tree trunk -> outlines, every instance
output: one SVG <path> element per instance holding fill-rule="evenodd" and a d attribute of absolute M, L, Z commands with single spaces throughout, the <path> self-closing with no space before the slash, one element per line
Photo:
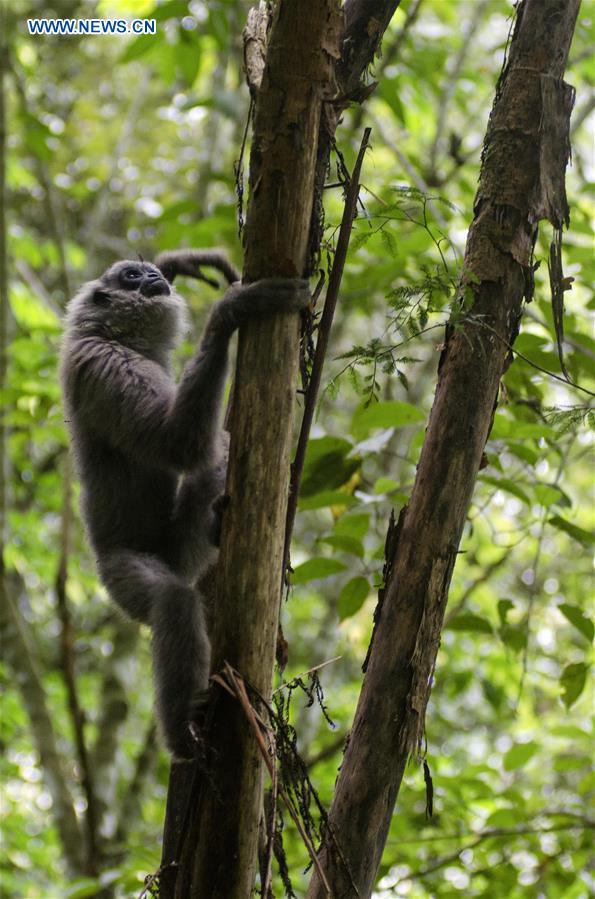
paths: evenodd
<path fill-rule="evenodd" d="M 330 826 L 320 858 L 334 897 L 369 897 L 372 891 L 407 759 L 419 749 L 451 575 L 497 399 L 499 381 L 510 359 L 510 348 L 518 331 L 524 297 L 531 298 L 533 249 L 539 220 L 546 217 L 559 230 L 568 217 L 563 177 L 569 154 L 568 126 L 575 91 L 561 81 L 581 0 L 524 0 L 519 7 L 509 58 L 500 79 L 484 143 L 480 183 L 466 249 L 463 277 L 466 301 L 457 322 L 448 327 L 433 408 L 410 502 L 389 534 L 383 600 L 379 605 L 366 675 L 330 813 Z M 308 894 L 309 899 L 321 899 L 327 895 L 315 871 Z"/>
<path fill-rule="evenodd" d="M 343 8 L 345 19 L 341 57 L 335 72 L 339 98 L 335 98 L 332 103 L 320 104 L 318 97 L 315 104 L 319 114 L 316 166 L 314 190 L 309 194 L 299 194 L 297 202 L 306 201 L 313 192 L 316 205 L 310 219 L 311 234 L 309 239 L 312 255 L 317 251 L 321 236 L 318 226 L 321 221 L 321 198 L 333 138 L 342 110 L 353 100 L 364 100 L 370 90 L 360 85 L 360 80 L 379 49 L 382 37 L 400 0 L 346 0 Z M 163 842 L 162 865 L 159 879 L 161 895 L 164 899 L 191 894 L 184 891 L 193 878 L 190 869 L 193 848 L 198 842 L 197 822 L 195 806 L 200 788 L 200 776 L 191 766 L 174 764 L 171 769 Z M 286 210 L 279 211 L 277 203 L 273 197 L 273 210 L 267 209 L 265 203 L 261 204 L 263 218 L 262 231 L 255 225 L 251 238 L 255 255 L 254 275 L 260 275 L 256 260 L 261 259 L 262 273 L 299 271 L 298 267 L 287 268 L 280 266 L 284 248 L 279 246 L 279 267 L 275 268 L 271 246 L 277 246 L 275 230 L 280 217 Z M 293 35 L 292 54 L 274 62 L 277 66 L 285 64 L 285 80 L 290 82 L 296 73 L 292 69 L 295 56 L 300 57 L 302 50 Z M 235 766 L 235 759 L 239 758 L 251 740 L 235 742 L 235 749 L 230 751 L 226 764 L 232 770 Z M 229 613 L 226 608 L 218 607 L 217 614 L 222 627 L 227 622 L 240 624 L 233 610 Z M 275 121 L 274 108 L 269 107 L 269 122 L 264 127 L 274 135 L 281 120 Z M 341 36 L 333 25 L 331 39 L 325 49 L 336 53 L 335 41 Z M 240 534 L 247 529 L 238 514 L 233 517 Z M 274 166 L 265 156 L 272 148 L 272 144 L 262 146 L 266 166 Z M 279 369 L 272 373 L 273 381 L 266 379 L 265 390 L 279 378 Z M 280 232 L 284 243 L 290 245 L 293 254 L 295 249 L 288 239 L 289 231 Z M 244 645 L 243 632 L 236 628 L 236 639 Z M 259 619 L 253 614 L 250 626 L 260 627 Z M 262 448 L 262 439 L 256 433 L 257 454 Z M 309 20 L 304 15 L 302 6 L 303 27 L 309 28 Z M 183 846 L 186 853 L 181 865 L 178 864 Z M 293 335 L 289 348 L 294 351 Z M 291 260 L 295 257 L 291 254 L 284 257 Z M 291 84 L 292 91 L 299 86 Z M 248 823 L 248 827 L 254 828 L 254 823 Z M 273 472 L 273 480 L 279 472 Z M 250 219 L 249 230 L 253 227 Z M 188 836 L 189 827 L 193 832 Z M 253 274 L 247 269 L 246 274 Z"/>
<path fill-rule="evenodd" d="M 265 697 L 270 697 L 277 631 L 294 402 L 297 383 L 299 321 L 297 315 L 282 315 L 241 328 L 235 381 L 227 491 L 231 500 L 225 516 L 218 572 L 218 604 L 213 636 L 213 671 L 220 671 L 226 660 Z M 314 191 L 315 166 L 322 101 L 331 96 L 333 65 L 343 27 L 338 0 L 282 0 L 275 9 L 263 79 L 257 98 L 250 166 L 250 197 L 247 222 L 244 279 L 250 281 L 269 276 L 301 277 L 305 274 Z M 248 899 L 254 884 L 263 777 L 263 759 L 238 703 L 219 690 L 208 733 L 208 771 L 200 773 L 200 784 L 177 874 L 176 897 L 208 897 L 215 899 Z"/>

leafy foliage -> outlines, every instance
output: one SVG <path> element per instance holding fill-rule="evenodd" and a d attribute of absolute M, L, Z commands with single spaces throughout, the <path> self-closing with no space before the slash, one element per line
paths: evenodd
<path fill-rule="evenodd" d="M 61 558 L 68 562 L 67 596 L 75 635 L 73 662 L 101 811 L 99 871 L 69 870 L 52 778 L 23 689 L 23 660 L 6 657 L 2 706 L 3 896 L 95 896 L 100 884 L 119 896 L 139 895 L 145 874 L 156 869 L 168 767 L 153 734 L 147 639 L 122 630 L 97 583 L 65 476 L 66 442 L 56 374 L 61 314 L 69 293 L 117 257 L 183 245 L 223 246 L 239 261 L 234 171 L 248 112 L 248 95 L 241 82 L 238 40 L 248 5 L 237 0 L 51 1 L 9 3 L 8 164 L 11 333 L 8 380 L 2 395 L 9 467 L 10 535 L 4 560 L 56 743 L 60 767 L 79 820 L 84 820 L 85 799 L 60 655 L 56 587 Z M 567 77 L 577 88 L 572 170 L 567 175 L 572 224 L 563 241 L 563 268 L 575 281 L 566 294 L 564 361 L 572 386 L 560 365 L 545 262 L 536 271 L 535 299 L 526 309 L 513 363 L 506 374 L 454 576 L 428 717 L 426 758 L 434 786 L 434 817 L 426 819 L 423 769 L 412 763 L 393 819 L 377 888 L 377 896 L 587 896 L 591 887 L 585 873 L 593 824 L 586 811 L 593 794 L 589 680 L 593 634 L 589 551 L 593 545 L 592 444 L 595 343 L 589 323 L 595 308 L 590 153 L 587 88 L 595 78 L 588 10 L 582 9 Z M 480 147 L 506 39 L 509 2 L 402 2 L 374 70 L 379 86 L 364 112 L 374 131 L 325 378 L 326 383 L 306 461 L 292 556 L 292 586 L 282 614 L 290 651 L 287 678 L 333 659 L 320 673 L 335 734 L 320 710 L 295 697 L 289 717 L 318 795 L 328 805 L 359 690 L 382 570 L 388 516 L 408 501 L 431 404 L 444 327 L 466 314 L 461 261 L 476 186 Z M 28 17 L 148 16 L 158 22 L 157 37 L 29 38 L 23 25 Z M 284 844 L 294 890 L 305 894 L 307 857 L 292 825 L 285 821 Z M 338 139 L 348 167 L 360 139 L 360 113 L 349 110 Z M 340 190 L 326 190 L 326 253 L 331 252 L 342 210 Z M 187 283 L 196 334 L 213 294 Z M 548 257 L 547 228 L 535 250 L 536 263 Z"/>

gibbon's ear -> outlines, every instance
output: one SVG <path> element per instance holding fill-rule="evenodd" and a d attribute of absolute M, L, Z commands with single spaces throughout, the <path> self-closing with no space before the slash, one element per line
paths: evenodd
<path fill-rule="evenodd" d="M 102 289 L 98 289 L 94 291 L 92 298 L 94 303 L 101 306 L 105 306 L 109 304 L 111 299 L 110 292 Z"/>

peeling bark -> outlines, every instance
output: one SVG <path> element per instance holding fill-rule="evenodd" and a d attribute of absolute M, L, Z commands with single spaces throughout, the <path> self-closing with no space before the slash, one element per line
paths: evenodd
<path fill-rule="evenodd" d="M 299 316 L 287 314 L 252 323 L 240 330 L 231 427 L 231 441 L 227 488 L 231 503 L 225 512 L 217 584 L 218 599 L 213 630 L 213 671 L 219 671 L 227 661 L 266 698 L 270 696 L 277 631 L 285 518 L 287 501 L 294 399 L 297 384 Z M 250 168 L 250 196 L 246 229 L 244 281 L 270 276 L 302 277 L 307 271 L 307 252 L 313 200 L 318 132 L 323 101 L 334 95 L 333 70 L 342 23 L 338 0 L 283 0 L 277 5 L 269 36 L 266 64 L 257 97 Z M 207 755 L 180 861 L 175 896 L 244 899 L 252 894 L 255 875 L 264 765 L 259 748 L 238 704 L 219 690 L 206 735 Z"/>
<path fill-rule="evenodd" d="M 361 89 L 360 79 L 379 48 L 380 40 L 400 0 L 347 0 L 343 7 L 348 24 L 340 54 L 339 43 L 343 35 L 343 21 L 336 2 L 305 3 L 283 3 L 277 12 L 292 7 L 293 25 L 286 18 L 287 40 L 276 45 L 274 65 L 281 73 L 264 108 L 263 132 L 268 134 L 268 141 L 261 141 L 251 178 L 254 196 L 258 195 L 254 224 L 250 221 L 252 249 L 247 248 L 245 277 L 252 278 L 273 274 L 304 274 L 317 255 L 320 242 L 321 200 L 332 140 L 341 112 L 348 104 L 347 90 L 362 98 L 368 89 Z M 280 320 L 258 333 L 249 328 L 252 350 L 244 356 L 244 335 L 240 336 L 240 380 L 247 382 L 240 401 L 235 393 L 234 402 L 246 411 L 248 421 L 262 405 L 262 397 L 270 394 L 271 385 L 283 383 L 287 386 L 285 406 L 270 405 L 271 420 L 253 418 L 251 432 L 238 428 L 234 443 L 238 456 L 244 456 L 240 463 L 255 466 L 260 475 L 244 469 L 244 480 L 240 479 L 241 466 L 231 477 L 230 485 L 237 484 L 242 506 L 231 507 L 228 534 L 243 544 L 246 535 L 260 534 L 259 551 L 267 549 L 271 524 L 286 503 L 286 487 L 276 494 L 279 501 L 269 501 L 269 489 L 278 490 L 277 478 L 286 476 L 288 464 L 285 423 L 293 392 L 287 385 L 295 383 L 294 369 L 296 330 L 291 321 L 289 334 Z M 191 857 L 200 838 L 195 807 L 201 779 L 189 766 L 172 765 L 165 828 L 160 887 L 163 899 L 189 895 L 196 878 L 190 872 Z M 278 608 L 262 617 L 260 599 L 252 606 L 253 589 L 246 580 L 237 595 L 248 598 L 245 606 L 233 598 L 218 604 L 214 658 L 234 659 L 252 644 L 245 640 L 245 633 L 258 634 L 253 661 L 246 665 L 235 662 L 242 674 L 253 670 L 257 661 L 267 672 L 262 693 L 266 695 L 270 688 L 270 668 L 267 654 L 260 654 L 261 646 L 267 646 L 271 627 L 276 628 Z M 234 772 L 235 780 L 230 781 L 230 795 L 239 783 L 239 772 L 253 764 L 259 779 L 261 762 L 253 757 L 254 747 L 240 736 L 246 729 L 228 710 L 229 699 L 222 697 L 213 739 L 218 748 L 220 769 Z M 341 60 L 341 76 L 337 88 L 329 75 L 325 75 L 326 86 L 319 95 L 315 89 L 311 104 L 303 104 L 297 124 L 287 119 L 283 96 L 296 90 L 296 73 L 318 80 L 315 57 L 306 61 L 307 46 L 311 46 L 313 21 L 317 22 L 325 64 Z M 245 58 L 250 89 L 254 98 L 260 92 L 259 103 L 264 103 L 261 87 L 264 71 L 262 63 L 266 45 L 274 46 L 274 38 L 268 28 L 268 20 L 262 4 L 250 15 L 245 36 Z M 272 187 L 279 187 L 277 162 L 299 159 L 300 148 L 317 153 L 314 177 L 297 189 L 296 168 L 291 161 L 284 177 L 294 181 L 292 191 L 284 196 L 282 188 L 275 198 Z M 245 818 L 226 823 L 226 833 L 235 832 L 236 841 L 245 827 L 249 844 L 253 843 L 259 810 L 254 806 L 245 811 Z M 207 848 L 204 864 L 214 864 L 217 858 L 226 869 L 231 858 L 235 867 L 237 844 L 231 842 L 210 855 Z M 213 831 L 211 839 L 219 846 L 218 824 L 221 810 L 227 803 L 214 804 L 214 818 L 201 811 L 205 826 Z M 300 219 L 308 203 L 310 208 L 308 249 L 300 248 L 308 230 Z M 261 165 L 268 173 L 269 185 L 261 192 L 261 178 L 254 173 Z M 262 372 L 256 390 L 246 374 L 250 370 Z M 261 564 L 271 566 L 271 573 L 278 570 L 278 559 L 274 554 Z M 288 216 L 300 218 L 299 233 L 287 225 Z M 286 157 L 281 153 L 276 161 L 270 153 L 278 153 L 284 142 Z M 279 143 L 275 148 L 276 133 L 284 122 Z M 320 29 L 320 15 L 326 16 L 325 28 Z M 233 582 L 233 569 L 229 567 L 228 582 Z M 235 797 L 228 814 L 235 814 Z M 305 79 L 299 90 L 309 90 Z M 258 126 L 255 130 L 255 142 L 259 141 Z M 178 868 L 182 846 L 186 847 Z M 260 674 L 252 683 L 260 684 Z M 224 876 L 230 879 L 230 871 L 224 871 Z M 247 446 L 253 447 L 250 454 L 245 451 Z M 271 358 L 271 346 L 277 347 Z M 249 865 L 246 884 L 251 876 Z M 314 110 L 318 116 L 317 122 L 312 115 Z M 306 124 L 311 133 L 307 138 Z M 238 769 L 238 759 L 244 760 Z M 274 445 L 269 447 L 270 435 Z"/>
<path fill-rule="evenodd" d="M 508 61 L 501 76 L 484 144 L 480 182 L 467 244 L 463 281 L 473 300 L 447 330 L 434 403 L 409 505 L 401 512 L 392 562 L 387 559 L 388 573 L 363 687 L 330 814 L 330 826 L 320 858 L 335 898 L 370 897 L 407 759 L 419 749 L 451 576 L 497 398 L 500 379 L 509 361 L 509 351 L 518 331 L 524 297 L 530 300 L 532 285 L 532 254 L 540 218 L 547 218 L 559 229 L 569 215 L 564 189 L 564 175 L 569 152 L 568 121 L 573 98 L 573 89 L 561 81 L 581 0 L 526 0 L 520 5 Z M 308 893 L 309 899 L 321 899 L 327 895 L 315 872 Z"/>

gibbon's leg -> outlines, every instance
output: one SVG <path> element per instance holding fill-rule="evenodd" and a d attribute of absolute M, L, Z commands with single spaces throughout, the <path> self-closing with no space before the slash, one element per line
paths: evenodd
<path fill-rule="evenodd" d="M 210 663 L 210 644 L 207 636 L 202 599 L 198 591 L 184 583 L 165 563 L 156 557 L 125 550 L 118 550 L 104 556 L 99 563 L 100 572 L 112 598 L 128 615 L 149 624 L 152 629 L 153 675 L 155 687 L 157 714 L 168 749 L 178 758 L 193 758 L 192 742 L 188 725 L 198 695 L 207 689 Z"/>
<path fill-rule="evenodd" d="M 221 498 L 225 484 L 225 473 L 227 461 L 226 455 L 217 466 L 186 475 L 180 484 L 173 512 L 165 558 L 175 573 L 187 583 L 194 584 L 217 560 L 221 521 Z"/>
<path fill-rule="evenodd" d="M 164 589 L 159 601 L 155 604 L 152 617 L 153 633 L 153 668 L 157 711 L 167 746 L 177 759 L 193 758 L 194 752 L 188 723 L 194 716 L 201 694 L 206 694 L 210 667 L 210 644 L 207 634 L 202 597 L 198 591 L 173 579 Z"/>

